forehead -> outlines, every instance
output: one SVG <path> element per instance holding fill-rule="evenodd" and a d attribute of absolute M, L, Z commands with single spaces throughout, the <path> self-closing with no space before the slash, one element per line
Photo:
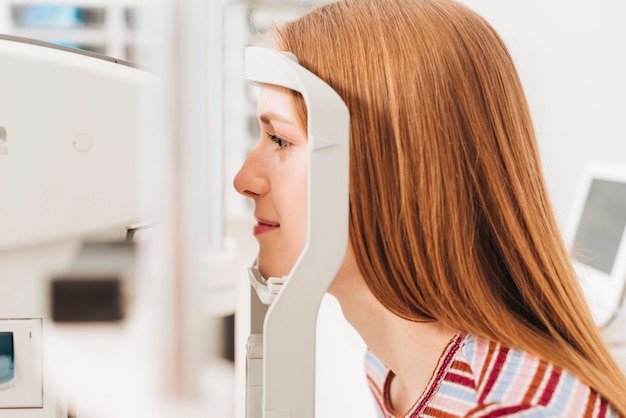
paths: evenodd
<path fill-rule="evenodd" d="M 278 122 L 293 124 L 297 124 L 297 117 L 292 98 L 291 92 L 288 88 L 267 84 L 262 85 L 257 106 L 257 113 L 260 120 L 265 123 Z"/>

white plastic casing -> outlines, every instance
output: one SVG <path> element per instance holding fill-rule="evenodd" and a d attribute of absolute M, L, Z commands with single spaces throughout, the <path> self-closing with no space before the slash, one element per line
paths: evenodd
<path fill-rule="evenodd" d="M 258 84 L 270 84 L 285 87 L 301 93 L 308 109 L 308 145 L 310 155 L 308 169 L 308 211 L 307 242 L 303 251 L 269 308 L 264 320 L 263 353 L 263 418 L 311 418 L 315 416 L 315 356 L 317 315 L 322 298 L 337 272 L 345 255 L 348 239 L 349 145 L 349 111 L 339 95 L 321 79 L 300 65 L 292 54 L 256 47 L 248 47 L 246 51 L 245 79 Z"/>
<path fill-rule="evenodd" d="M 595 321 L 600 328 L 608 325 L 617 314 L 624 299 L 626 287 L 626 225 L 613 225 L 615 219 L 624 219 L 626 208 L 626 165 L 595 161 L 590 161 L 585 168 L 577 195 L 575 199 L 567 234 L 572 254 L 573 263 Z M 608 246 L 607 250 L 616 252 L 609 273 L 600 270 L 592 260 L 584 263 L 585 258 L 601 256 L 593 253 L 576 254 L 577 251 L 590 249 L 579 249 L 573 248 L 581 223 L 585 223 L 586 241 L 593 240 L 596 248 Z M 623 191 L 618 194 L 611 190 L 592 189 L 595 181 L 608 182 L 614 185 L 612 189 Z M 622 227 L 619 231 L 613 229 Z"/>
<path fill-rule="evenodd" d="M 140 110 L 156 76 L 130 66 L 80 53 L 3 36 L 0 44 L 0 181 L 0 250 L 44 243 L 134 224 L 148 208 L 140 208 L 137 190 L 139 178 L 138 154 L 143 149 Z"/>

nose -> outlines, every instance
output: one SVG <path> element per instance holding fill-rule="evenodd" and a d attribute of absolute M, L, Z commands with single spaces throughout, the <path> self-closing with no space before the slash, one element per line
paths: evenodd
<path fill-rule="evenodd" d="M 260 157 L 258 147 L 255 147 L 251 152 L 235 177 L 233 181 L 233 185 L 237 192 L 246 197 L 255 198 L 264 194 L 269 190 L 269 182 L 264 170 L 264 166 Z"/>

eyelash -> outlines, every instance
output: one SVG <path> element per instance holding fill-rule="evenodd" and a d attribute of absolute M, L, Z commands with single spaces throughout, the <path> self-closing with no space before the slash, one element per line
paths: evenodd
<path fill-rule="evenodd" d="M 269 134 L 269 132 L 267 135 L 271 141 L 277 144 L 279 149 L 283 149 L 287 147 L 289 144 L 288 142 L 277 136 L 273 134 Z"/>

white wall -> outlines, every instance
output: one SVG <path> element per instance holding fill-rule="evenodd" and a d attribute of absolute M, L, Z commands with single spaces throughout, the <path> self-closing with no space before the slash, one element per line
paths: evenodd
<path fill-rule="evenodd" d="M 533 115 L 546 177 L 557 216 L 562 227 L 566 225 L 584 164 L 593 159 L 626 162 L 626 29 L 623 22 L 626 17 L 626 3 L 616 0 L 462 0 L 468 5 L 485 17 L 501 35 L 512 53 L 525 88 Z"/>

